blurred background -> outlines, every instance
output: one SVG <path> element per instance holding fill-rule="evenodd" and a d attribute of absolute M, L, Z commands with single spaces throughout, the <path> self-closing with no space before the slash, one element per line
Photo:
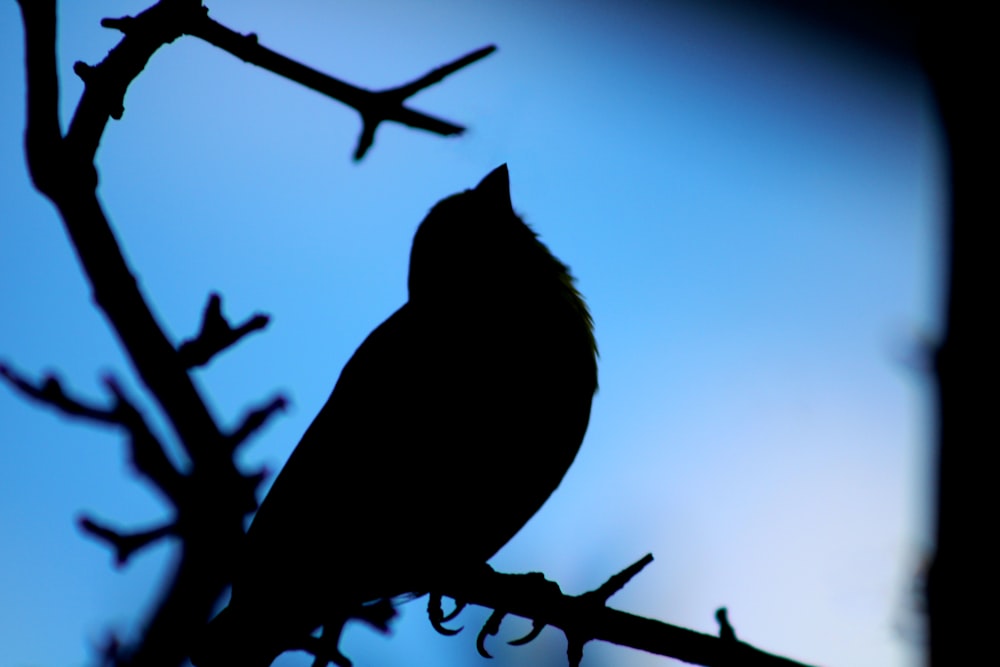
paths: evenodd
<path fill-rule="evenodd" d="M 110 125 L 98 156 L 102 200 L 143 289 L 166 330 L 178 341 L 196 332 L 208 292 L 219 290 L 232 321 L 268 311 L 273 323 L 195 374 L 220 423 L 233 426 L 246 408 L 282 391 L 293 405 L 246 449 L 245 462 L 278 470 L 326 398 L 342 366 L 366 334 L 404 301 L 409 244 L 417 224 L 438 199 L 470 186 L 503 161 L 510 165 L 514 206 L 573 272 L 593 312 L 600 351 L 600 389 L 581 454 L 552 499 L 491 563 L 503 572 L 543 571 L 571 594 L 591 589 L 648 551 L 657 560 L 611 602 L 620 609 L 715 634 L 714 609 L 725 604 L 739 637 L 769 651 L 825 666 L 879 667 L 919 665 L 923 641 L 912 589 L 929 545 L 929 490 L 933 413 L 923 345 L 940 330 L 943 215 L 942 142 L 927 83 L 909 51 L 907 24 L 871 5 L 859 20 L 852 12 L 788 12 L 790 3 L 436 1 L 358 2 L 215 0 L 211 16 L 310 66 L 368 88 L 396 86 L 482 45 L 497 43 L 500 51 L 413 98 L 412 107 L 470 126 L 465 137 L 448 139 L 384 124 L 365 162 L 350 161 L 360 123 L 352 110 L 189 37 L 163 48 L 128 92 L 124 119 Z M 121 436 L 32 406 L 5 388 L 0 391 L 0 665 L 90 665 L 108 632 L 136 633 L 170 562 L 173 545 L 164 542 L 116 572 L 109 552 L 74 529 L 81 511 L 123 528 L 149 526 L 166 511 L 127 468 Z M 112 372 L 141 394 L 113 334 L 98 312 L 53 207 L 30 188 L 23 157 L 23 40 L 16 3 L 0 4 L 0 176 L 3 210 L 0 226 L 0 359 L 33 376 L 56 370 L 76 395 L 103 399 L 101 376 Z M 479 665 L 473 636 L 486 612 L 467 609 L 456 623 L 468 628 L 455 639 L 436 636 L 417 601 L 405 606 L 391 638 L 352 626 L 342 648 L 359 665 Z M 96 64 L 119 39 L 98 20 L 140 11 L 146 2 L 60 3 L 59 46 L 65 123 L 82 88 L 70 68 L 75 59 Z M 564 664 L 564 639 L 552 629 L 527 648 L 506 647 L 528 624 L 512 619 L 490 645 L 502 663 Z M 653 666 L 670 660 L 591 642 L 583 665 Z M 277 665 L 309 665 L 305 654 L 286 654 Z"/>

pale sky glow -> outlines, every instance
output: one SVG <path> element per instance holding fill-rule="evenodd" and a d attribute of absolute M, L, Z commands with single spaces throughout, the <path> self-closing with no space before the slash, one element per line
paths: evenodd
<path fill-rule="evenodd" d="M 248 448 L 246 461 L 280 468 L 362 338 L 406 299 L 406 266 L 413 230 L 435 201 L 474 184 L 502 161 L 510 165 L 513 205 L 573 272 L 593 312 L 600 351 L 600 385 L 587 438 L 565 481 L 541 511 L 491 562 L 501 571 L 543 571 L 570 593 L 584 592 L 649 551 L 657 560 L 611 602 L 619 608 L 714 634 L 714 609 L 725 604 L 740 638 L 771 652 L 830 667 L 913 667 L 920 647 L 901 638 L 898 626 L 911 624 L 906 594 L 926 542 L 930 385 L 911 361 L 938 325 L 938 256 L 942 192 L 939 135 L 920 71 L 845 50 L 817 34 L 775 32 L 768 24 L 667 3 L 630 11 L 617 3 L 443 2 L 274 2 L 215 0 L 210 14 L 233 29 L 258 32 L 262 44 L 361 86 L 392 86 L 490 42 L 500 51 L 414 98 L 412 106 L 471 127 L 463 139 L 444 139 L 393 126 L 381 127 L 370 156 L 358 166 L 350 161 L 359 124 L 353 111 L 187 37 L 162 50 L 127 94 L 124 120 L 111 123 L 98 155 L 101 199 L 158 318 L 177 341 L 195 331 L 207 294 L 217 289 L 234 321 L 261 310 L 273 316 L 272 326 L 219 357 L 195 377 L 222 425 L 235 424 L 244 408 L 282 390 L 293 405 Z M 115 572 L 105 548 L 81 536 L 72 523 L 82 510 L 122 527 L 147 527 L 165 514 L 155 497 L 126 471 L 119 436 L 56 416 L 0 388 L 0 536 L 0 665 L 84 665 L 107 630 L 136 631 L 168 560 L 166 544 Z M 23 44 L 16 2 L 1 3 L 0 213 L 0 359 L 32 377 L 56 369 L 70 390 L 100 399 L 102 374 L 115 372 L 136 399 L 142 393 L 98 311 L 52 207 L 31 189 L 23 159 Z M 476 654 L 474 641 L 483 610 L 463 612 L 458 638 L 436 636 L 419 601 L 407 605 L 392 637 L 351 629 L 343 648 L 358 666 L 556 664 L 565 643 L 552 629 L 529 648 L 504 646 L 523 627 L 515 622 L 490 644 L 499 660 L 489 663 Z M 70 67 L 75 59 L 97 62 L 117 40 L 98 19 L 138 11 L 144 3 L 62 2 L 59 39 L 64 119 L 81 91 Z M 645 667 L 672 663 L 627 649 L 589 644 L 582 664 Z M 276 665 L 309 665 L 307 656 L 288 654 Z M 145 409 L 163 436 L 169 433 L 147 400 Z"/>

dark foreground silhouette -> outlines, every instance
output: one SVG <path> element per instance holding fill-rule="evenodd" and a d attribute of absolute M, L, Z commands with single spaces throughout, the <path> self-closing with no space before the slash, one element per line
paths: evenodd
<path fill-rule="evenodd" d="M 491 172 L 477 187 L 442 200 L 428 214 L 415 235 L 410 261 L 408 302 L 371 333 L 345 367 L 329 399 L 303 437 L 262 504 L 250 528 L 234 580 L 230 605 L 212 621 L 193 659 L 198 667 L 268 665 L 282 651 L 298 646 L 321 625 L 333 660 L 347 664 L 334 648 L 344 622 L 353 616 L 383 628 L 392 614 L 391 599 L 430 591 L 446 577 L 477 570 L 527 522 L 562 480 L 584 436 L 597 383 L 596 348 L 590 315 L 568 272 L 512 210 L 506 165 Z"/>

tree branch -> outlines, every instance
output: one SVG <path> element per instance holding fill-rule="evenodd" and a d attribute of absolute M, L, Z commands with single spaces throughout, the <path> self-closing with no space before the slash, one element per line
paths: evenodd
<path fill-rule="evenodd" d="M 20 0 L 25 32 L 28 110 L 26 146 L 28 164 L 37 187 L 56 205 L 92 288 L 94 299 L 111 324 L 142 382 L 164 411 L 192 465 L 183 493 L 165 492 L 173 500 L 180 496 L 177 514 L 182 547 L 176 571 L 164 582 L 163 597 L 154 607 L 137 644 L 129 649 L 127 662 L 133 666 L 179 666 L 186 657 L 193 637 L 209 616 L 229 580 L 235 552 L 243 537 L 243 518 L 255 505 L 254 487 L 236 467 L 229 448 L 177 354 L 147 304 L 125 259 L 95 192 L 96 174 L 93 158 L 108 118 L 115 114 L 116 102 L 156 49 L 174 37 L 177 29 L 169 23 L 169 12 L 201 5 L 193 0 L 162 0 L 142 14 L 149 17 L 160 11 L 165 22 L 159 33 L 153 20 L 145 22 L 147 29 L 125 36 L 98 67 L 84 70 L 85 88 L 65 139 L 61 139 L 56 119 L 58 97 L 55 58 L 55 0 Z M 134 438 L 133 457 L 139 469 L 157 469 L 143 458 L 153 450 L 144 434 Z"/>
<path fill-rule="evenodd" d="M 130 20 L 133 27 L 97 66 L 91 66 L 78 61 L 74 66 L 74 71 L 85 82 L 85 88 L 75 112 L 66 136 L 66 142 L 80 162 L 93 160 L 109 118 L 120 119 L 124 112 L 124 99 L 128 86 L 143 70 L 151 57 L 159 48 L 181 36 L 183 26 L 203 12 L 200 0 L 161 0 Z"/>
<path fill-rule="evenodd" d="M 284 397 L 279 395 L 266 404 L 256 409 L 249 411 L 244 417 L 240 425 L 228 437 L 230 447 L 234 450 L 265 424 L 270 418 L 287 407 L 287 401 Z"/>
<path fill-rule="evenodd" d="M 82 516 L 78 521 L 78 525 L 83 532 L 96 539 L 107 544 L 114 550 L 115 566 L 120 568 L 126 564 L 130 557 L 140 550 L 156 542 L 165 537 L 176 533 L 176 523 L 170 522 L 147 530 L 129 534 L 125 534 L 101 524 L 86 516 Z"/>
<path fill-rule="evenodd" d="M 65 393 L 59 380 L 54 375 L 49 375 L 38 385 L 33 384 L 23 376 L 18 374 L 5 364 L 0 363 L 0 375 L 16 390 L 28 398 L 55 408 L 68 415 L 85 418 L 99 423 L 112 424 L 121 424 L 119 415 L 112 409 L 96 407 L 70 397 Z"/>
<path fill-rule="evenodd" d="M 188 491 L 184 477 L 176 468 L 167 456 L 163 446 L 152 432 L 143 416 L 127 398 L 119 384 L 111 377 L 107 377 L 104 382 L 115 397 L 114 413 L 121 424 L 127 428 L 130 437 L 129 452 L 129 461 L 138 473 L 150 481 L 173 506 L 180 507 L 185 503 L 185 495 Z"/>
<path fill-rule="evenodd" d="M 406 107 L 403 103 L 405 99 L 438 82 L 450 74 L 487 56 L 495 50 L 495 46 L 484 47 L 436 69 L 408 84 L 384 91 L 371 91 L 350 84 L 307 66 L 261 45 L 255 33 L 241 34 L 209 18 L 207 11 L 185 14 L 183 25 L 178 27 L 182 32 L 203 40 L 247 62 L 268 70 L 354 108 L 362 116 L 363 126 L 354 155 L 354 160 L 360 160 L 373 143 L 376 127 L 383 121 L 393 121 L 415 128 L 445 136 L 461 134 L 466 129 L 461 126 Z M 135 17 L 105 18 L 100 25 L 128 34 L 136 30 L 143 15 Z"/>
<path fill-rule="evenodd" d="M 216 354 L 233 345 L 248 334 L 266 327 L 269 322 L 269 316 L 258 313 L 234 329 L 222 314 L 220 294 L 212 293 L 204 310 L 201 328 L 197 336 L 182 343 L 178 349 L 179 357 L 187 369 L 207 364 Z"/>
<path fill-rule="evenodd" d="M 487 635 L 495 634 L 504 615 L 508 613 L 532 620 L 536 624 L 528 636 L 532 638 L 540 632 L 539 625 L 551 625 L 561 629 L 567 635 L 570 664 L 579 664 L 583 642 L 599 640 L 633 648 L 695 664 L 717 667 L 807 667 L 802 663 L 768 653 L 732 637 L 715 637 L 606 607 L 603 603 L 653 558 L 648 556 L 611 578 L 597 590 L 577 596 L 564 595 L 554 582 L 547 581 L 540 573 L 521 575 L 503 574 L 490 570 L 485 574 L 446 582 L 440 592 L 449 597 L 496 610 L 480 634 L 480 642 Z M 526 637 L 511 643 L 518 644 L 526 643 Z"/>

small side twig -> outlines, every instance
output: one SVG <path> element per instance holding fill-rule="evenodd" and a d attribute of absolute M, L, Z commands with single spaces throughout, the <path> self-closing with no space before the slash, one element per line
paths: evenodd
<path fill-rule="evenodd" d="M 391 120 L 430 131 L 436 131 L 414 123 L 423 120 L 412 116 L 412 111 L 403 105 L 404 101 L 418 92 L 440 81 L 449 75 L 493 53 L 497 48 L 494 44 L 481 48 L 435 69 L 410 83 L 397 87 L 371 93 L 372 97 L 367 109 L 359 108 L 363 125 L 353 157 L 355 161 L 361 160 L 373 144 L 377 127 L 382 121 Z M 455 135 L 463 133 L 466 128 L 455 125 L 447 124 L 447 132 L 438 132 L 445 135 Z"/>
<path fill-rule="evenodd" d="M 720 627 L 719 630 L 719 638 L 728 641 L 737 641 L 737 637 L 735 631 L 728 618 L 728 611 L 726 607 L 720 607 L 716 612 L 715 617 Z"/>
<path fill-rule="evenodd" d="M 135 553 L 167 536 L 176 533 L 176 524 L 171 522 L 146 530 L 133 533 L 123 533 L 102 524 L 86 516 L 81 516 L 78 521 L 78 525 L 83 532 L 98 540 L 107 544 L 113 549 L 116 567 L 123 567 Z"/>
<path fill-rule="evenodd" d="M 231 326 L 222 313 L 221 295 L 212 292 L 205 307 L 201 327 L 197 336 L 182 343 L 178 349 L 179 358 L 186 368 L 191 368 L 206 365 L 215 355 L 231 346 L 250 333 L 261 330 L 267 326 L 270 318 L 266 314 L 257 313 L 236 328 Z"/>
<path fill-rule="evenodd" d="M 5 364 L 0 364 L 0 377 L 4 378 L 12 387 L 26 397 L 41 403 L 57 409 L 67 415 L 88 419 L 95 422 L 115 425 L 121 423 L 120 417 L 114 409 L 97 407 L 71 397 L 67 395 L 58 378 L 53 375 L 49 375 L 38 385 L 33 384 L 25 377 L 17 373 Z"/>
<path fill-rule="evenodd" d="M 652 553 L 646 555 L 620 572 L 612 576 L 603 584 L 596 589 L 578 596 L 578 600 L 582 603 L 581 611 L 588 616 L 592 614 L 594 609 L 601 609 L 606 608 L 607 600 L 621 589 L 644 568 L 653 561 Z M 589 641 L 595 638 L 594 634 L 590 631 L 586 622 L 578 622 L 574 628 L 562 628 L 567 639 L 567 654 L 570 667 L 579 667 L 583 654 L 583 647 Z"/>
<path fill-rule="evenodd" d="M 409 108 L 403 104 L 405 99 L 451 74 L 485 57 L 497 49 L 494 45 L 483 47 L 434 70 L 408 84 L 383 91 L 372 91 L 349 84 L 282 55 L 260 44 L 256 34 L 242 34 L 220 24 L 206 15 L 201 15 L 184 27 L 185 32 L 228 52 L 246 62 L 259 66 L 341 102 L 357 110 L 362 118 L 363 126 L 354 155 L 354 160 L 361 160 L 372 145 L 376 128 L 383 121 L 391 121 L 444 136 L 459 135 L 466 129 L 462 126 Z M 122 18 L 103 23 L 109 27 L 120 27 Z"/>
<path fill-rule="evenodd" d="M 248 439 L 252 434 L 258 430 L 273 416 L 287 407 L 287 398 L 279 395 L 261 407 L 248 411 L 240 424 L 227 438 L 230 447 L 234 450 Z"/>
<path fill-rule="evenodd" d="M 120 384 L 111 376 L 105 378 L 106 385 L 115 398 L 114 412 L 117 417 L 117 421 L 127 429 L 129 436 L 129 460 L 137 472 L 151 482 L 155 488 L 161 492 L 169 502 L 176 507 L 184 502 L 184 478 L 167 456 L 163 445 L 152 432 L 141 412 L 128 400 Z"/>
<path fill-rule="evenodd" d="M 457 577 L 438 586 L 442 595 L 499 611 L 492 615 L 481 633 L 483 638 L 495 633 L 492 626 L 505 612 L 534 621 L 531 634 L 536 634 L 536 626 L 552 625 L 562 630 L 569 638 L 571 664 L 579 664 L 585 641 L 598 640 L 633 648 L 695 664 L 716 667 L 807 667 L 803 663 L 762 651 L 747 643 L 709 635 L 620 611 L 606 606 L 605 602 L 653 559 L 648 555 L 610 578 L 596 590 L 577 596 L 563 594 L 557 584 L 546 579 L 539 573 L 517 575 L 500 573 L 490 570 L 483 575 Z"/>

